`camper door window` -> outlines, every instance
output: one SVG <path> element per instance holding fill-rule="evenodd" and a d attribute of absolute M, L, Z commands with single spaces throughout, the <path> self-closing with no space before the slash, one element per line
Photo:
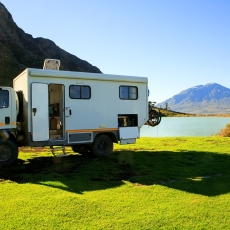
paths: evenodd
<path fill-rule="evenodd" d="M 91 90 L 90 86 L 75 85 L 71 85 L 69 89 L 69 95 L 71 99 L 90 99 L 91 97 Z"/>
<path fill-rule="evenodd" d="M 138 96 L 138 88 L 135 86 L 120 86 L 119 91 L 119 95 L 120 99 L 127 100 L 137 100 Z"/>
<path fill-rule="evenodd" d="M 7 90 L 0 90 L 0 109 L 9 107 L 9 91 Z"/>

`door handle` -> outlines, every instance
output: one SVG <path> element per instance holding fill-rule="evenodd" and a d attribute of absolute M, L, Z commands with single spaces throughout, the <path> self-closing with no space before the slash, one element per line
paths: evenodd
<path fill-rule="evenodd" d="M 72 114 L 71 108 L 69 107 L 67 107 L 65 108 L 66 112 L 65 113 L 66 117 L 70 117 Z"/>
<path fill-rule="evenodd" d="M 35 108 L 33 108 L 32 111 L 34 113 L 34 117 L 37 111 L 37 109 Z"/>

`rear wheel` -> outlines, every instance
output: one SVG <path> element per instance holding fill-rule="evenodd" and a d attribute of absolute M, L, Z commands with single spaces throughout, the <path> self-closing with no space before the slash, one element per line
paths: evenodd
<path fill-rule="evenodd" d="M 16 160 L 18 156 L 18 148 L 17 146 L 12 140 L 8 139 L 0 143 L 0 166 L 8 166 L 13 164 Z"/>
<path fill-rule="evenodd" d="M 95 156 L 99 157 L 106 156 L 110 155 L 112 153 L 113 149 L 113 143 L 110 137 L 104 134 L 100 134 L 102 135 L 95 136 L 97 137 L 95 138 L 92 146 L 92 150 Z"/>

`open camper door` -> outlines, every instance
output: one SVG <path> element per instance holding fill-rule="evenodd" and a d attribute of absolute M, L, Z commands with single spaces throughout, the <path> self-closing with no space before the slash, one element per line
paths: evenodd
<path fill-rule="evenodd" d="M 43 83 L 32 83 L 32 89 L 31 87 L 32 95 L 32 109 L 31 113 L 32 119 L 32 140 L 35 141 L 47 141 L 49 138 L 49 118 L 48 113 L 49 115 L 48 108 L 48 85 Z"/>

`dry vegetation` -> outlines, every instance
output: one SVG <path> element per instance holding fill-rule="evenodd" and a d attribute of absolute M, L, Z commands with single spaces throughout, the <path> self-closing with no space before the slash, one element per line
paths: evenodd
<path fill-rule="evenodd" d="M 199 114 L 185 113 L 173 111 L 164 109 L 160 109 L 160 111 L 163 117 L 211 117 L 209 116 L 216 117 L 230 117 L 230 114 Z"/>
<path fill-rule="evenodd" d="M 230 124 L 227 124 L 225 128 L 221 129 L 218 135 L 224 137 L 230 137 Z"/>

